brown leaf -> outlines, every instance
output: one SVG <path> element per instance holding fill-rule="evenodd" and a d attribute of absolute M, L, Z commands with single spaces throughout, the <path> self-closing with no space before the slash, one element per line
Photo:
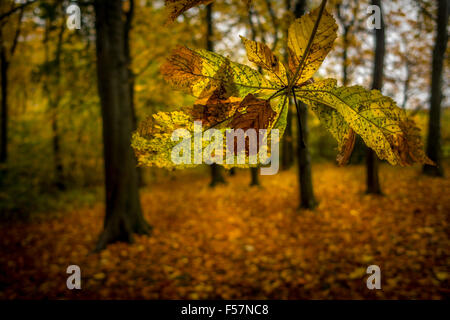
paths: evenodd
<path fill-rule="evenodd" d="M 355 144 L 356 136 L 355 132 L 350 128 L 347 132 L 345 137 L 343 138 L 343 142 L 340 146 L 339 154 L 338 154 L 336 159 L 338 164 L 342 166 L 343 165 L 347 164 L 352 153 Z"/>
<path fill-rule="evenodd" d="M 432 160 L 427 157 L 424 151 L 423 145 L 420 133 L 420 129 L 416 126 L 414 121 L 406 117 L 404 121 L 400 122 L 400 126 L 404 134 L 394 137 L 392 142 L 392 146 L 393 152 L 397 154 L 400 160 L 399 164 L 404 166 L 407 165 L 411 165 L 415 163 L 422 163 L 432 165 L 436 165 Z"/>
<path fill-rule="evenodd" d="M 230 128 L 237 129 L 241 129 L 245 131 L 249 129 L 254 129 L 258 131 L 260 129 L 267 129 L 277 114 L 273 110 L 268 100 L 259 99 L 250 93 L 241 102 L 230 124 Z M 245 137 L 245 151 L 247 155 L 250 155 L 249 137 Z M 239 152 L 236 139 L 234 142 L 234 155 Z M 259 137 L 258 140 L 256 151 L 259 152 Z M 230 146 L 227 141 L 227 147 L 231 147 Z"/>
<path fill-rule="evenodd" d="M 250 128 L 253 128 L 257 130 L 262 129 L 267 129 L 269 125 L 274 118 L 276 114 L 272 109 L 268 100 L 258 99 L 253 95 L 249 93 L 242 101 L 238 109 L 238 111 L 235 117 L 233 117 L 230 127 L 234 129 L 241 129 L 246 130 Z"/>
<path fill-rule="evenodd" d="M 236 111 L 242 101 L 242 99 L 234 97 L 229 97 L 226 92 L 225 86 L 221 86 L 214 91 L 208 98 L 198 99 L 195 103 L 192 110 L 193 118 L 196 120 L 201 120 L 204 126 L 208 127 L 212 127 L 217 125 L 231 118 Z"/>
<path fill-rule="evenodd" d="M 182 14 L 186 11 L 195 6 L 197 6 L 201 4 L 208 4 L 214 1 L 212 0 L 165 0 L 165 4 L 166 8 L 168 11 L 168 18 L 169 22 L 174 21 L 178 16 Z"/>

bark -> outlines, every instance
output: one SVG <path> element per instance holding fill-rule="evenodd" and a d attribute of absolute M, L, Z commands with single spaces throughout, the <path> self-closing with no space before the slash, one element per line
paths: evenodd
<path fill-rule="evenodd" d="M 8 72 L 9 64 L 6 55 L 5 48 L 2 46 L 0 54 L 1 56 L 1 100 L 1 136 L 0 164 L 5 164 L 7 160 L 8 154 L 8 150 L 7 146 L 8 142 Z"/>
<path fill-rule="evenodd" d="M 132 242 L 134 233 L 149 234 L 151 228 L 143 218 L 139 198 L 138 181 L 135 158 L 130 145 L 133 120 L 130 104 L 129 77 L 124 49 L 124 31 L 122 5 L 121 0 L 114 0 L 108 1 L 96 0 L 94 4 L 96 17 L 96 43 L 98 87 L 100 98 L 103 123 L 104 156 L 105 174 L 105 188 L 106 208 L 104 224 L 104 229 L 99 238 L 96 249 L 97 251 L 105 248 L 107 244 L 117 241 Z"/>
<path fill-rule="evenodd" d="M 50 99 L 50 107 L 52 115 L 51 119 L 52 123 L 52 143 L 54 159 L 55 181 L 56 187 L 60 190 L 65 190 L 66 188 L 64 180 L 64 172 L 61 154 L 60 138 L 59 134 L 58 123 L 58 108 L 61 98 L 61 91 L 60 84 L 61 70 L 60 59 L 61 55 L 63 38 L 63 34 L 65 29 L 65 23 L 63 22 L 60 29 L 57 46 L 55 54 L 55 85 L 56 95 L 55 99 Z M 52 93 L 48 92 L 49 96 Z"/>
<path fill-rule="evenodd" d="M 292 118 L 292 112 L 290 107 L 291 101 L 289 99 L 289 111 L 287 115 L 285 132 L 282 138 L 282 143 L 281 148 L 282 146 L 281 157 L 281 170 L 287 170 L 293 166 L 294 160 L 294 148 L 292 127 L 293 123 Z M 289 24 L 286 23 L 286 27 L 284 31 L 284 39 L 285 37 L 284 45 L 285 43 L 284 50 L 284 60 L 288 62 L 288 47 L 287 49 L 288 30 Z M 291 11 L 291 0 L 285 0 L 285 8 L 287 12 Z"/>
<path fill-rule="evenodd" d="M 437 31 L 434 49 L 433 52 L 431 92 L 429 118 L 428 128 L 427 147 L 426 152 L 428 157 L 436 163 L 436 166 L 424 165 L 423 172 L 428 175 L 441 177 L 444 176 L 444 171 L 441 163 L 442 161 L 441 130 L 441 112 L 442 90 L 442 77 L 444 66 L 444 61 L 448 38 L 447 29 L 449 6 L 448 0 L 438 0 L 438 6 L 436 26 Z"/>
<path fill-rule="evenodd" d="M 292 133 L 292 127 L 293 123 L 292 118 L 292 110 L 290 110 L 287 115 L 286 122 L 286 126 L 284 134 L 282 139 L 281 168 L 283 170 L 287 170 L 293 166 L 294 160 L 294 147 Z"/>
<path fill-rule="evenodd" d="M 383 82 L 383 75 L 385 51 L 385 35 L 384 20 L 381 16 L 381 28 L 375 30 L 375 54 L 373 68 L 373 74 L 372 89 L 382 90 Z M 379 180 L 378 159 L 376 153 L 371 149 L 367 147 L 366 164 L 366 193 L 373 194 L 382 194 Z M 372 5 L 376 5 L 380 7 L 382 17 L 381 0 L 372 0 Z"/>
<path fill-rule="evenodd" d="M 206 35 L 206 49 L 210 51 L 214 51 L 213 34 L 213 22 L 212 13 L 213 3 L 206 5 L 206 28 L 207 26 Z M 211 171 L 211 179 L 210 186 L 213 187 L 219 184 L 225 184 L 225 179 L 223 175 L 223 170 L 218 164 L 214 163 L 210 165 Z"/>
<path fill-rule="evenodd" d="M 306 209 L 313 209 L 317 204 L 315 199 L 312 181 L 311 156 L 310 155 L 308 145 L 308 135 L 307 108 L 302 102 L 298 101 L 298 116 L 297 145 L 298 169 L 298 174 L 300 193 L 300 200 L 299 207 Z M 298 0 L 295 5 L 294 12 L 296 18 L 300 17 L 305 13 L 306 1 L 304 0 Z"/>
<path fill-rule="evenodd" d="M 8 154 L 8 112 L 8 84 L 9 86 L 8 77 L 8 73 L 11 60 L 15 52 L 18 43 L 18 39 L 20 35 L 22 22 L 23 12 L 25 5 L 22 5 L 10 11 L 9 15 L 4 15 L 2 19 L 19 10 L 18 23 L 14 36 L 13 42 L 9 50 L 7 49 L 3 40 L 3 30 L 0 30 L 0 39 L 1 43 L 0 52 L 0 64 L 1 72 L 0 70 L 1 86 L 1 107 L 0 130 L 0 164 L 4 164 L 7 162 Z M 5 172 L 6 168 L 1 168 L 1 172 Z M 9 59 L 7 56 L 9 52 Z"/>
<path fill-rule="evenodd" d="M 259 186 L 260 184 L 259 180 L 259 176 L 258 172 L 259 168 L 257 167 L 254 167 L 250 168 L 251 175 L 251 179 L 250 186 Z"/>
<path fill-rule="evenodd" d="M 308 209 L 314 209 L 317 204 L 314 194 L 312 180 L 311 159 L 307 144 L 308 138 L 309 132 L 308 134 L 307 110 L 306 105 L 302 103 L 299 103 L 299 109 L 300 113 L 298 118 L 299 120 L 299 132 L 301 129 L 302 134 L 298 133 L 297 149 L 299 178 L 300 194 L 300 203 L 299 208 Z M 302 142 L 306 142 L 304 147 L 301 146 Z"/>
<path fill-rule="evenodd" d="M 134 9 L 135 5 L 134 0 L 129 0 L 129 9 L 126 13 L 124 27 L 124 33 L 125 55 L 127 64 L 129 87 L 130 107 L 132 115 L 132 127 L 133 131 L 137 129 L 137 119 L 134 100 L 135 75 L 132 69 L 132 62 L 130 40 L 130 35 L 132 27 L 132 21 L 134 17 Z M 138 178 L 138 185 L 142 186 L 144 185 L 142 169 L 141 167 L 136 167 Z"/>

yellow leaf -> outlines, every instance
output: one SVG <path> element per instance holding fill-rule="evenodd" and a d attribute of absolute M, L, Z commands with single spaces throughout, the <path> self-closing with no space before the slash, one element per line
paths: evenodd
<path fill-rule="evenodd" d="M 368 147 L 372 148 L 377 154 L 379 158 L 389 161 L 392 165 L 410 165 L 416 162 L 434 164 L 431 160 L 427 158 L 424 152 L 419 130 L 413 121 L 407 118 L 404 110 L 400 109 L 391 98 L 384 96 L 377 90 L 367 90 L 361 86 L 337 87 L 335 79 L 325 79 L 296 89 L 297 97 L 307 104 L 315 106 L 323 104 L 335 109 L 355 132 L 360 135 Z"/>
<path fill-rule="evenodd" d="M 270 48 L 266 44 L 246 39 L 246 38 L 241 36 L 242 41 L 246 49 L 248 58 L 249 60 L 264 69 L 268 71 L 270 77 L 273 82 L 281 86 L 287 86 L 287 79 L 286 70 L 283 64 L 276 55 L 274 55 Z"/>
<path fill-rule="evenodd" d="M 301 84 L 311 78 L 318 69 L 331 49 L 337 36 L 337 25 L 333 17 L 325 9 L 319 23 L 317 31 L 299 74 L 296 84 Z M 288 35 L 289 67 L 293 73 L 296 70 L 301 61 L 306 49 L 316 21 L 318 17 L 319 9 L 318 8 L 296 20 L 289 28 Z"/>

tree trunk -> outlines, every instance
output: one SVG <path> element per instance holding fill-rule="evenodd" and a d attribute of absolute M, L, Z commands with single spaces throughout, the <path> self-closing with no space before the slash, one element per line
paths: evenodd
<path fill-rule="evenodd" d="M 63 36 L 64 31 L 66 27 L 64 21 L 60 28 L 55 56 L 55 82 L 54 82 L 56 93 L 56 97 L 54 100 L 49 97 L 50 101 L 50 106 L 52 114 L 51 116 L 52 124 L 52 142 L 54 158 L 55 179 L 55 183 L 56 187 L 60 190 L 65 190 L 66 188 L 64 181 L 64 172 L 61 154 L 60 139 L 58 125 L 58 108 L 61 98 L 61 90 L 60 85 L 61 69 L 60 60 L 62 48 Z M 51 93 L 49 90 L 48 92 L 49 96 Z"/>
<path fill-rule="evenodd" d="M 206 49 L 210 51 L 214 51 L 213 34 L 213 24 L 212 11 L 213 3 L 206 5 L 206 28 L 207 26 L 206 35 Z M 210 186 L 213 187 L 219 184 L 225 184 L 225 179 L 223 175 L 223 170 L 218 164 L 214 163 L 210 165 L 211 171 L 211 179 Z"/>
<path fill-rule="evenodd" d="M 281 169 L 283 170 L 287 170 L 292 167 L 294 160 L 294 147 L 292 133 L 292 127 L 293 123 L 292 118 L 292 110 L 289 110 L 286 120 L 286 126 L 284 134 L 282 140 Z M 290 99 L 289 104 L 290 106 Z"/>
<path fill-rule="evenodd" d="M 428 175 L 441 177 L 444 176 L 444 171 L 441 162 L 442 153 L 441 142 L 441 134 L 440 130 L 441 126 L 441 112 L 442 90 L 442 77 L 444 66 L 444 61 L 448 38 L 447 29 L 448 16 L 449 8 L 449 4 L 447 0 L 438 0 L 438 6 L 436 26 L 437 31 L 434 50 L 433 50 L 432 73 L 431 94 L 428 129 L 427 146 L 426 152 L 428 157 L 436 163 L 436 166 L 424 165 L 423 172 Z"/>
<path fill-rule="evenodd" d="M 251 175 L 251 179 L 250 186 L 259 186 L 260 184 L 259 179 L 259 175 L 258 173 L 259 167 L 251 167 L 250 169 Z"/>
<path fill-rule="evenodd" d="M 124 36 L 125 54 L 127 65 L 129 85 L 129 89 L 130 105 L 132 116 L 132 129 L 134 132 L 137 128 L 137 119 L 134 100 L 135 75 L 132 69 L 132 62 L 130 42 L 130 34 L 132 26 L 132 21 L 134 17 L 134 7 L 135 5 L 134 0 L 129 0 L 129 7 L 126 17 L 124 25 Z M 142 186 L 144 185 L 142 169 L 141 167 L 136 167 L 138 178 L 138 185 Z"/>
<path fill-rule="evenodd" d="M 300 200 L 299 208 L 312 209 L 317 205 L 315 198 L 313 188 L 312 180 L 311 159 L 308 146 L 308 129 L 307 114 L 308 116 L 306 105 L 299 101 L 298 102 L 298 114 L 297 147 L 298 165 Z M 298 18 L 302 16 L 305 12 L 306 2 L 305 0 L 298 0 L 295 5 L 294 12 L 295 17 Z"/>
<path fill-rule="evenodd" d="M 119 241 L 132 242 L 134 233 L 141 234 L 149 234 L 151 229 L 144 219 L 141 210 L 139 198 L 138 181 L 135 158 L 130 145 L 133 120 L 130 104 L 128 71 L 124 49 L 124 30 L 122 5 L 121 0 L 113 0 L 109 1 L 95 0 L 96 26 L 96 42 L 98 87 L 102 111 L 104 151 L 106 210 L 104 224 L 104 229 L 99 238 L 96 250 L 103 250 L 108 243 Z"/>
<path fill-rule="evenodd" d="M 308 129 L 307 114 L 308 116 L 306 105 L 300 102 L 299 104 L 298 130 L 298 134 L 297 135 L 298 139 L 297 144 L 298 166 L 299 175 L 300 199 L 300 203 L 299 208 L 308 209 L 314 209 L 317 204 L 315 198 L 313 188 L 312 180 L 311 159 L 307 144 L 308 138 Z M 304 147 L 302 147 L 302 143 L 305 143 Z"/>
<path fill-rule="evenodd" d="M 383 14 L 382 12 L 380 0 L 372 0 L 372 5 L 380 6 L 381 14 L 381 28 L 375 30 L 375 54 L 373 68 L 373 76 L 372 89 L 382 90 L 383 82 L 383 75 L 385 51 L 385 34 Z M 378 164 L 378 159 L 376 153 L 371 149 L 367 147 L 366 166 L 366 193 L 373 194 L 382 194 L 379 181 Z"/>
<path fill-rule="evenodd" d="M 289 108 L 286 121 L 286 126 L 284 134 L 282 138 L 281 166 L 281 170 L 287 170 L 293 166 L 294 160 L 294 148 L 292 128 L 293 123 L 292 118 L 292 112 L 290 107 L 291 105 L 291 101 L 290 98 L 288 102 L 289 104 Z M 288 48 L 287 44 L 288 34 L 288 28 L 290 24 L 286 23 L 286 27 L 284 31 L 285 42 L 284 49 L 284 57 L 285 61 L 288 61 Z M 285 0 L 285 8 L 287 12 L 291 11 L 291 0 Z"/>
<path fill-rule="evenodd" d="M 2 46 L 0 54 L 1 72 L 1 121 L 1 139 L 0 160 L 0 164 L 5 164 L 7 160 L 8 152 L 7 144 L 8 142 L 8 69 L 9 65 L 6 56 L 5 48 Z"/>
<path fill-rule="evenodd" d="M 343 86 L 347 86 L 348 82 L 348 57 L 349 39 L 348 40 L 349 33 L 349 28 L 347 27 L 344 28 L 343 41 Z"/>
<path fill-rule="evenodd" d="M 4 42 L 3 41 L 3 33 L 5 31 L 0 29 L 0 39 L 1 43 L 0 54 L 0 62 L 1 94 L 1 99 L 2 97 L 1 106 L 0 131 L 0 165 L 6 164 L 8 156 L 8 84 L 8 71 L 11 60 L 15 52 L 21 30 L 22 21 L 25 5 L 17 7 L 15 10 L 11 10 L 8 15 L 13 13 L 16 10 L 20 10 L 18 16 L 17 28 L 16 28 L 12 45 L 8 52 L 10 56 L 8 61 L 7 54 L 7 50 Z M 2 183 L 3 176 L 7 173 L 6 169 L 2 165 L 0 168 L 0 183 Z"/>

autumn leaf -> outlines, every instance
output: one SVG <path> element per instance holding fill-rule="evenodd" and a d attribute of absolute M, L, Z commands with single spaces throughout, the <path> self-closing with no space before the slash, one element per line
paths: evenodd
<path fill-rule="evenodd" d="M 208 4 L 213 2 L 213 0 L 165 0 L 165 5 L 166 9 L 168 12 L 168 20 L 170 21 L 174 21 L 178 16 L 182 14 L 186 11 L 195 6 L 197 6 L 201 4 Z"/>
<path fill-rule="evenodd" d="M 250 94 L 244 98 L 240 104 L 237 113 L 233 118 L 230 124 L 230 128 L 247 130 L 248 129 L 267 129 L 269 125 L 274 118 L 276 114 L 270 105 L 269 101 L 255 98 L 255 95 Z"/>
<path fill-rule="evenodd" d="M 368 90 L 360 86 L 342 87 L 337 87 L 335 79 L 324 79 L 295 90 L 298 98 L 307 104 L 324 104 L 336 110 L 351 129 L 361 136 L 365 143 L 376 152 L 379 158 L 386 160 L 393 165 L 409 165 L 416 162 L 433 164 L 426 156 L 420 138 L 419 130 L 412 120 L 407 119 L 405 112 L 397 106 L 391 98 L 384 96 L 377 90 Z"/>
<path fill-rule="evenodd" d="M 231 119 L 242 102 L 241 98 L 232 97 L 228 97 L 226 93 L 226 89 L 222 86 L 214 91 L 208 98 L 198 99 L 194 104 L 192 112 L 193 114 L 193 118 L 196 120 L 202 121 L 205 126 L 209 128 L 213 127 L 227 120 Z"/>
<path fill-rule="evenodd" d="M 184 91 L 196 97 L 202 98 L 210 96 L 214 90 L 220 87 L 224 87 L 229 96 L 244 97 L 250 93 L 261 96 L 269 97 L 271 92 L 273 92 L 280 88 L 277 84 L 267 79 L 257 71 L 245 65 L 233 62 L 226 58 L 218 54 L 205 50 L 194 50 L 184 47 L 179 47 L 174 50 L 165 63 L 161 68 L 161 72 L 165 79 L 175 87 Z"/>
<path fill-rule="evenodd" d="M 319 68 L 325 58 L 330 51 L 337 36 L 337 25 L 334 18 L 325 9 L 316 30 L 316 35 L 312 41 L 311 46 L 305 57 L 296 80 L 296 84 L 301 84 L 310 79 Z M 294 21 L 289 28 L 288 35 L 289 67 L 292 73 L 298 68 L 307 48 L 307 46 L 320 10 L 321 9 L 317 8 L 309 13 Z"/>
<path fill-rule="evenodd" d="M 320 103 L 316 103 L 309 101 L 311 108 L 319 119 L 321 123 L 332 135 L 338 143 L 338 150 L 337 161 L 339 165 L 343 165 L 347 163 L 350 157 L 353 150 L 354 145 L 356 136 L 353 130 L 344 119 L 340 113 L 333 108 L 326 105 Z"/>
<path fill-rule="evenodd" d="M 286 69 L 283 64 L 278 58 L 271 50 L 266 44 L 255 41 L 249 40 L 241 36 L 242 41 L 246 49 L 249 61 L 254 62 L 255 64 L 268 71 L 270 77 L 273 82 L 281 86 L 286 86 L 288 82 Z"/>

